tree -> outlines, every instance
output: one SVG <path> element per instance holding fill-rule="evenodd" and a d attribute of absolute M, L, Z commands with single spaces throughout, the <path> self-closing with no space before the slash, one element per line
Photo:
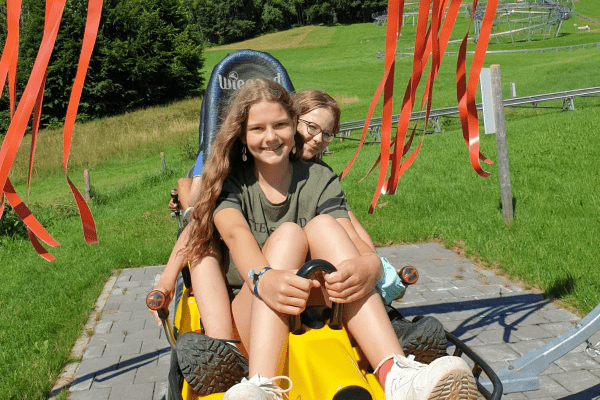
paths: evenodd
<path fill-rule="evenodd" d="M 160 104 L 201 94 L 203 82 L 201 71 L 203 64 L 201 38 L 190 29 L 190 22 L 180 0 L 105 0 L 98 35 L 84 86 L 78 113 L 80 119 L 118 114 L 128 110 Z M 69 0 L 66 4 L 60 28 L 48 69 L 45 91 L 42 125 L 55 124 L 64 120 L 70 92 L 76 72 L 85 26 L 87 10 L 87 0 Z M 22 91 L 33 65 L 43 32 L 44 0 L 24 0 L 23 4 L 19 66 L 18 90 Z M 1 103 L 5 103 L 4 95 Z"/>
<path fill-rule="evenodd" d="M 254 37 L 260 33 L 257 22 L 257 10 L 254 3 L 250 0 L 182 0 L 185 8 L 191 20 L 191 24 L 195 31 L 199 33 L 203 42 L 211 44 L 224 44 L 243 40 Z"/>
<path fill-rule="evenodd" d="M 177 99 L 198 95 L 203 81 L 200 73 L 203 63 L 201 55 L 202 49 L 199 39 L 191 33 L 187 16 L 178 0 L 108 0 L 105 4 L 101 29 L 99 33 L 95 53 L 91 63 L 83 96 L 88 112 L 93 115 L 106 115 L 155 104 L 161 104 Z"/>

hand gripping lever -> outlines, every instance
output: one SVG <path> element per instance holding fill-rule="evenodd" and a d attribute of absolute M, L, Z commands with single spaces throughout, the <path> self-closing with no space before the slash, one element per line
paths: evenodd
<path fill-rule="evenodd" d="M 166 298 L 163 292 L 158 290 L 154 290 L 147 295 L 146 303 L 149 309 L 157 312 L 158 315 L 162 322 L 163 327 L 165 331 L 166 336 L 172 348 L 175 349 L 176 344 L 176 340 L 174 336 L 171 324 L 168 318 L 170 313 L 166 304 Z"/>

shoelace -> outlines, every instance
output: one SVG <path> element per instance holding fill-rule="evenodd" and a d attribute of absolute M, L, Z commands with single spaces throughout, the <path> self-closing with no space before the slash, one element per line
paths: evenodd
<path fill-rule="evenodd" d="M 285 395 L 286 399 L 288 397 L 287 394 L 291 389 L 293 385 L 292 381 L 289 377 L 285 376 L 275 376 L 275 377 L 268 379 L 268 383 L 262 383 L 261 381 L 260 387 L 269 392 Z M 289 386 L 287 389 L 283 389 L 274 383 L 272 383 L 278 379 L 284 379 L 289 382 Z"/>
<path fill-rule="evenodd" d="M 416 369 L 424 367 L 424 365 L 414 360 L 414 355 L 409 355 L 408 357 L 404 357 L 394 354 L 393 356 L 394 362 L 400 365 L 403 369 L 406 368 Z M 396 391 L 400 387 L 406 384 L 406 380 L 403 378 L 399 379 L 393 379 L 392 384 L 391 390 Z"/>
<path fill-rule="evenodd" d="M 411 354 L 406 357 L 407 363 L 405 364 L 409 364 L 411 367 L 416 368 L 422 368 L 426 365 L 415 360 L 415 356 Z"/>

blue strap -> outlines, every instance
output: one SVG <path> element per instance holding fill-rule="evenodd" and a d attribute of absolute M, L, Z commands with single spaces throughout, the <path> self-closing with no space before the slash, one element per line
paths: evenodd
<path fill-rule="evenodd" d="M 254 269 L 252 269 L 248 272 L 248 276 L 252 278 L 254 286 L 253 287 L 254 294 L 260 299 L 260 297 L 258 293 L 258 281 L 261 276 L 269 270 L 273 269 L 269 267 L 263 267 L 257 274 Z"/>

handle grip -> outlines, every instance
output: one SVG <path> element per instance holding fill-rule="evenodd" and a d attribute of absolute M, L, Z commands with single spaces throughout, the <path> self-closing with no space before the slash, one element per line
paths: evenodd
<path fill-rule="evenodd" d="M 304 278 L 308 279 L 314 275 L 317 272 L 331 273 L 336 271 L 336 268 L 331 264 L 325 260 L 315 259 L 307 262 L 298 270 L 297 275 Z M 332 305 L 332 315 L 330 319 L 329 326 L 331 329 L 336 330 L 342 329 L 343 325 L 343 304 L 334 302 Z M 303 333 L 300 314 L 295 316 L 290 316 L 290 332 L 297 334 Z"/>
<path fill-rule="evenodd" d="M 154 290 L 148 294 L 146 301 L 148 308 L 154 311 L 156 311 L 159 317 L 163 322 L 168 319 L 169 315 L 169 311 L 166 302 L 166 297 L 163 292 L 158 290 Z"/>
<path fill-rule="evenodd" d="M 398 272 L 399 277 L 401 278 L 402 282 L 405 286 L 414 284 L 418 281 L 419 275 L 417 269 L 414 267 L 409 265 L 404 267 Z"/>
<path fill-rule="evenodd" d="M 171 189 L 170 194 L 172 199 L 175 204 L 177 204 L 179 203 L 178 194 L 178 190 L 174 188 L 175 189 Z"/>
<path fill-rule="evenodd" d="M 176 349 L 176 339 L 173 333 L 172 327 L 170 322 L 168 318 L 169 316 L 169 312 L 168 307 L 166 303 L 166 297 L 164 293 L 158 290 L 152 290 L 148 295 L 146 301 L 147 307 L 151 310 L 156 311 L 160 319 L 168 341 L 172 348 L 172 349 Z"/>

